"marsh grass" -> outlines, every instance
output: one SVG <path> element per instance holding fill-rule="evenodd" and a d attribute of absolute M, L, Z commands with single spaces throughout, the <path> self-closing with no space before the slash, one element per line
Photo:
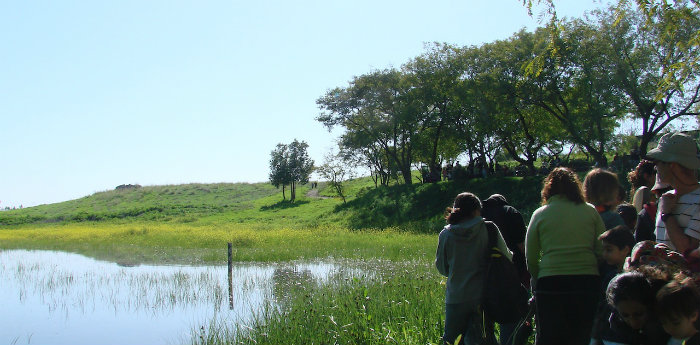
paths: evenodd
<path fill-rule="evenodd" d="M 225 264 L 227 260 L 227 241 L 233 244 L 233 260 L 239 262 L 278 262 L 303 259 L 328 258 L 348 258 L 352 259 L 379 258 L 399 261 L 431 258 L 434 254 L 436 240 L 434 235 L 410 233 L 391 229 L 356 231 L 334 226 L 323 226 L 305 229 L 231 224 L 218 226 L 212 225 L 168 224 L 146 222 L 123 224 L 87 223 L 72 223 L 59 225 L 0 229 L 0 248 L 11 249 L 41 249 L 73 252 L 96 258 L 118 262 L 148 263 Z"/>
<path fill-rule="evenodd" d="M 365 275 L 349 278 L 344 274 L 332 275 L 326 283 L 304 280 L 279 288 L 285 290 L 284 300 L 271 300 L 256 315 L 250 324 L 237 324 L 231 327 L 217 319 L 207 327 L 193 331 L 192 343 L 197 344 L 396 344 L 438 344 L 442 333 L 443 323 L 444 285 L 430 264 L 415 262 L 387 263 L 364 269 Z"/>
<path fill-rule="evenodd" d="M 36 263 L 27 264 L 19 263 L 10 273 L 7 266 L 0 266 L 0 276 L 11 279 L 17 283 L 20 300 L 25 299 L 30 294 L 41 296 L 41 301 L 51 312 L 60 311 L 66 314 L 77 310 L 84 313 L 95 308 L 96 304 L 107 305 L 114 311 L 129 312 L 145 311 L 151 313 L 166 313 L 175 308 L 197 306 L 218 311 L 228 299 L 228 289 L 213 268 L 197 272 L 192 272 L 181 270 L 172 270 L 168 272 L 142 271 L 135 273 L 128 269 L 102 271 L 94 269 L 81 272 L 61 269 L 59 265 L 52 264 L 44 265 Z"/>

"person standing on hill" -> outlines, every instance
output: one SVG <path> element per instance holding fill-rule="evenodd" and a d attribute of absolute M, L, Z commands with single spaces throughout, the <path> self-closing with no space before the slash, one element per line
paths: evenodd
<path fill-rule="evenodd" d="M 575 172 L 568 168 L 555 168 L 545 179 L 541 193 L 543 206 L 534 211 L 526 233 L 525 250 L 528 269 L 533 278 L 533 288 L 535 295 L 537 328 L 536 343 L 540 345 L 580 344 L 585 345 L 589 343 L 595 313 L 597 308 L 601 281 L 598 270 L 598 264 L 602 257 L 602 243 L 597 239 L 606 230 L 602 219 L 594 207 L 584 201 L 581 184 Z"/>
<path fill-rule="evenodd" d="M 671 248 L 687 256 L 691 251 L 696 249 L 700 240 L 700 186 L 697 179 L 697 171 L 700 167 L 697 144 L 693 138 L 682 133 L 669 133 L 662 136 L 656 148 L 647 152 L 647 157 L 654 161 L 660 181 L 671 185 L 674 189 L 663 194 L 659 199 L 655 230 L 657 241 L 666 244 Z"/>
<path fill-rule="evenodd" d="M 496 343 L 491 327 L 484 329 L 488 324 L 479 311 L 483 293 L 488 235 L 486 224 L 481 216 L 482 203 L 474 194 L 465 192 L 458 195 L 455 199 L 452 207 L 447 208 L 446 220 L 447 224 L 440 233 L 435 263 L 437 270 L 443 275 L 447 277 L 445 300 L 445 321 L 443 341 L 453 344 L 460 334 L 467 344 L 471 344 L 473 339 L 481 339 L 485 335 L 490 343 Z M 497 239 L 497 245 L 502 253 L 511 260 L 512 255 L 508 249 L 500 233 Z"/>

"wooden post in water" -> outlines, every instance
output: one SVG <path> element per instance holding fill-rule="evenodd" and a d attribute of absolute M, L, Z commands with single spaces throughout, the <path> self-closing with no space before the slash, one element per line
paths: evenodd
<path fill-rule="evenodd" d="M 233 309 L 233 290 L 232 271 L 233 267 L 232 260 L 232 243 L 228 241 L 228 272 L 229 302 L 229 306 L 232 311 Z"/>

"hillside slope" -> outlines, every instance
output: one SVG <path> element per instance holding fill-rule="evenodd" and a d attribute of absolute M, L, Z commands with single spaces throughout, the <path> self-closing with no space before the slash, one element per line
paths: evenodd
<path fill-rule="evenodd" d="M 245 183 L 195 184 L 156 186 L 123 189 L 101 192 L 75 200 L 17 210 L 0 212 L 0 225 L 17 226 L 28 224 L 35 226 L 50 226 L 55 223 L 78 222 L 117 222 L 146 221 L 218 225 L 232 223 L 271 226 L 278 224 L 303 227 L 333 224 L 358 229 L 396 227 L 419 232 L 431 232 L 440 228 L 444 223 L 442 216 L 445 209 L 452 201 L 455 195 L 463 191 L 474 192 L 483 199 L 494 193 L 502 194 L 527 217 L 538 205 L 542 176 L 522 178 L 518 177 L 477 179 L 423 184 L 383 186 L 376 188 L 369 177 L 355 179 L 346 183 L 348 202 L 344 204 L 324 183 L 319 184 L 319 193 L 309 193 L 309 184 L 298 187 L 297 200 L 293 203 L 283 199 L 281 191 L 266 183 L 249 184 Z"/>
<path fill-rule="evenodd" d="M 214 213 L 247 209 L 253 207 L 252 202 L 279 193 L 272 185 L 261 183 L 255 184 L 239 183 L 235 184 L 221 183 L 219 184 L 196 184 L 153 186 L 119 189 L 97 193 L 82 198 L 59 203 L 44 205 L 0 213 L 0 224 L 12 224 L 38 222 L 82 221 L 97 221 L 134 218 L 157 220 L 171 220 L 175 217 L 188 216 L 199 216 Z"/>

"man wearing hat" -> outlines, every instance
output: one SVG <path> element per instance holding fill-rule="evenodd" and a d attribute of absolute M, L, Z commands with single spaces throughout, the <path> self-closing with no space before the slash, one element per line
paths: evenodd
<path fill-rule="evenodd" d="M 700 241 L 700 186 L 697 179 L 697 171 L 700 167 L 700 162 L 697 145 L 694 139 L 682 133 L 670 133 L 663 135 L 656 147 L 648 152 L 647 157 L 655 162 L 658 177 L 661 182 L 670 184 L 674 189 L 663 194 L 659 201 L 656 222 L 656 242 L 664 243 L 682 254 L 687 254 L 692 250 L 697 248 Z"/>

